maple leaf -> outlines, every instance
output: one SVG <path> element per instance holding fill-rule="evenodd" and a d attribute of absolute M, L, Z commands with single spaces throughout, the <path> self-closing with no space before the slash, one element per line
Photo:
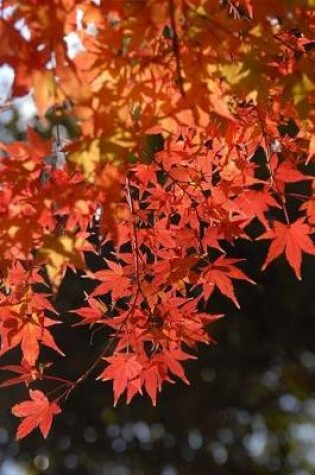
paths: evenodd
<path fill-rule="evenodd" d="M 212 93 L 214 94 L 210 94 L 210 101 L 213 107 L 214 112 L 215 112 L 219 115 L 231 121 L 236 121 L 235 117 L 232 115 L 229 109 L 227 102 L 228 102 L 224 96 L 218 94 Z"/>
<path fill-rule="evenodd" d="M 282 192 L 284 191 L 284 186 L 287 184 L 294 183 L 302 181 L 312 180 L 312 177 L 308 176 L 306 173 L 302 173 L 291 160 L 281 162 L 280 165 L 278 159 L 277 154 L 273 154 L 270 161 L 270 165 L 272 170 L 272 175 L 276 182 L 277 189 Z"/>
<path fill-rule="evenodd" d="M 18 374 L 18 376 L 9 379 L 1 383 L 0 387 L 5 387 L 17 384 L 24 383 L 27 385 L 33 381 L 37 379 L 42 377 L 41 373 L 35 367 L 31 365 L 26 361 L 22 361 L 21 365 L 7 365 L 0 368 L 1 370 L 8 371 Z"/>
<path fill-rule="evenodd" d="M 189 385 L 189 382 L 186 376 L 182 364 L 178 361 L 184 361 L 190 359 L 195 359 L 195 357 L 186 353 L 179 349 L 176 348 L 169 351 L 164 351 L 163 358 L 165 362 L 167 367 L 170 371 L 173 374 Z"/>
<path fill-rule="evenodd" d="M 30 315 L 22 315 L 5 306 L 0 309 L 3 316 L 2 328 L 1 355 L 20 344 L 25 361 L 30 365 L 34 365 L 38 359 L 41 343 L 64 356 L 64 354 L 57 345 L 52 335 L 47 328 L 58 323 L 58 322 L 45 316 L 43 312 L 39 313 L 34 312 Z M 16 310 L 23 313 L 23 307 L 16 306 Z"/>
<path fill-rule="evenodd" d="M 13 406 L 12 409 L 12 413 L 17 417 L 25 419 L 20 424 L 17 431 L 16 437 L 18 440 L 23 438 L 33 431 L 38 426 L 44 438 L 46 438 L 49 432 L 52 422 L 54 416 L 61 412 L 59 405 L 54 401 L 50 402 L 43 392 L 39 390 L 29 390 L 30 400 L 24 401 Z"/>
<path fill-rule="evenodd" d="M 109 363 L 109 366 L 102 372 L 98 378 L 104 381 L 109 380 L 113 380 L 114 400 L 115 407 L 120 397 L 127 387 L 128 386 L 139 377 L 142 367 L 135 353 L 117 353 L 112 356 L 103 358 L 103 359 Z"/>
<path fill-rule="evenodd" d="M 205 271 L 202 278 L 205 298 L 209 298 L 213 292 L 215 285 L 222 294 L 231 299 L 237 308 L 241 308 L 235 295 L 233 286 L 232 279 L 243 280 L 253 284 L 256 283 L 248 277 L 238 268 L 234 264 L 241 261 L 241 259 L 236 259 L 228 258 L 224 256 L 220 256 L 217 260 L 212 263 Z"/>
<path fill-rule="evenodd" d="M 91 294 L 91 297 L 102 295 L 110 291 L 112 292 L 112 296 L 114 300 L 116 299 L 130 294 L 132 285 L 130 277 L 126 273 L 126 269 L 120 265 L 112 261 L 107 260 L 106 262 L 109 268 L 108 270 L 101 270 L 94 273 L 94 277 L 98 280 L 102 281 L 94 290 Z"/>
<path fill-rule="evenodd" d="M 78 315 L 82 318 L 81 322 L 75 324 L 74 326 L 87 325 L 85 324 L 92 325 L 98 323 L 103 323 L 104 315 L 107 309 L 106 305 L 100 301 L 91 297 L 88 300 L 89 307 L 82 307 L 78 309 L 70 311 Z"/>
<path fill-rule="evenodd" d="M 266 190 L 260 191 L 249 190 L 245 193 L 240 195 L 236 198 L 236 202 L 241 208 L 245 214 L 249 217 L 247 222 L 251 222 L 254 217 L 258 219 L 266 229 L 269 229 L 268 219 L 265 217 L 265 213 L 271 208 L 269 207 L 281 208 L 273 196 Z"/>
<path fill-rule="evenodd" d="M 40 118 L 43 118 L 45 113 L 47 109 L 55 103 L 56 93 L 56 84 L 54 80 L 53 72 L 49 70 L 34 70 L 32 79 L 34 87 L 34 97 L 37 107 Z"/>
<path fill-rule="evenodd" d="M 84 268 L 83 250 L 91 250 L 91 245 L 85 240 L 85 236 L 82 232 L 80 235 L 63 235 L 58 237 L 50 236 L 46 238 L 44 247 L 40 248 L 40 254 L 45 259 L 47 272 L 53 286 L 58 287 L 65 272 L 67 266 L 74 268 L 80 269 Z"/>
<path fill-rule="evenodd" d="M 132 169 L 136 174 L 137 177 L 144 186 L 147 187 L 150 182 L 155 184 L 156 180 L 156 166 L 153 162 L 153 164 L 144 164 L 140 163 L 138 164 L 133 166 Z"/>
<path fill-rule="evenodd" d="M 167 369 L 165 363 L 161 359 L 160 355 L 156 355 L 149 360 L 149 362 L 143 370 L 141 376 L 146 391 L 150 398 L 152 402 L 153 406 L 156 406 L 157 395 L 158 391 L 161 391 L 163 381 L 167 381 L 171 382 L 170 378 L 167 377 Z"/>
<path fill-rule="evenodd" d="M 315 194 L 312 198 L 304 203 L 303 204 L 300 209 L 302 210 L 306 210 L 306 212 L 310 225 L 315 225 Z"/>
<path fill-rule="evenodd" d="M 273 224 L 273 228 L 262 235 L 257 239 L 270 239 L 272 242 L 269 248 L 267 257 L 261 269 L 265 270 L 269 264 L 283 253 L 284 253 L 288 262 L 294 271 L 298 279 L 301 280 L 302 250 L 303 252 L 315 255 L 315 247 L 309 235 L 312 233 L 309 225 L 305 223 L 305 218 L 301 218 L 291 224 L 287 224 L 276 221 Z"/>
<path fill-rule="evenodd" d="M 150 398 L 154 406 L 156 405 L 157 393 L 161 391 L 163 382 L 173 383 L 174 382 L 168 375 L 168 371 L 182 380 L 187 384 L 189 384 L 183 368 L 180 361 L 191 359 L 195 359 L 195 357 L 184 352 L 178 348 L 174 348 L 170 350 L 164 350 L 159 354 L 155 355 L 148 360 L 142 371 L 140 376 L 146 391 Z"/>
<path fill-rule="evenodd" d="M 31 269 L 31 272 L 27 272 L 22 265 L 20 261 L 14 262 L 12 266 L 8 271 L 8 275 L 6 279 L 7 284 L 11 286 L 16 285 L 21 285 L 21 283 L 25 283 L 27 281 L 34 283 L 38 283 L 46 285 L 45 281 L 39 273 L 40 269 L 36 268 Z"/>

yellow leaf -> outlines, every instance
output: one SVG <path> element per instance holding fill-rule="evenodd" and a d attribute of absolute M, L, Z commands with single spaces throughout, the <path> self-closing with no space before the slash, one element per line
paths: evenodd
<path fill-rule="evenodd" d="M 75 150 L 69 154 L 69 161 L 74 163 L 80 166 L 88 182 L 93 182 L 95 177 L 95 169 L 96 165 L 100 162 L 101 158 L 100 145 L 100 139 L 93 139 L 88 142 L 86 141 L 82 142 L 77 150 Z"/>
<path fill-rule="evenodd" d="M 34 70 L 32 74 L 33 83 L 34 89 L 34 98 L 37 108 L 39 117 L 42 118 L 49 107 L 53 106 L 56 102 L 56 86 L 53 75 L 53 71 L 44 69 L 42 70 Z"/>
<path fill-rule="evenodd" d="M 292 92 L 293 90 L 294 101 L 295 105 L 299 104 L 300 102 L 305 100 L 307 97 L 308 93 L 314 91 L 315 89 L 315 85 L 311 79 L 305 74 L 303 74 L 301 80 L 296 83 L 293 87 Z"/>
<path fill-rule="evenodd" d="M 249 69 L 245 70 L 244 71 L 243 63 L 239 62 L 233 62 L 229 64 L 222 65 L 220 69 L 225 79 L 229 84 L 233 85 L 237 84 L 244 78 L 249 75 L 250 71 Z"/>
<path fill-rule="evenodd" d="M 306 163 L 307 164 L 309 163 L 313 156 L 314 158 L 315 154 L 315 135 L 314 133 L 311 137 L 309 144 L 309 152 L 308 157 Z"/>
<path fill-rule="evenodd" d="M 61 236 L 49 236 L 45 239 L 45 243 L 43 247 L 40 251 L 40 255 L 45 258 L 46 269 L 50 280 L 54 287 L 58 287 L 65 273 L 67 266 L 78 269 L 84 269 L 84 261 L 82 251 L 86 244 L 84 238 L 80 236 L 68 235 L 63 235 Z"/>

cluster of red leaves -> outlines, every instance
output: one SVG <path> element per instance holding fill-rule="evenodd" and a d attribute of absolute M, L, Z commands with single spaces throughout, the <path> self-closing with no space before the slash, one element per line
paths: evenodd
<path fill-rule="evenodd" d="M 164 383 L 178 378 L 188 384 L 182 362 L 192 359 L 198 343 L 213 343 L 207 327 L 222 315 L 208 314 L 208 304 L 216 290 L 239 307 L 233 284 L 239 280 L 255 283 L 240 269 L 247 264 L 228 255 L 229 246 L 239 239 L 265 240 L 270 244 L 262 270 L 283 254 L 299 280 L 303 253 L 315 254 L 311 234 L 314 224 L 313 181 L 310 170 L 315 152 L 314 117 L 315 81 L 312 0 L 295 0 L 290 8 L 283 2 L 268 0 L 264 2 L 241 1 L 173 0 L 137 2 L 116 0 L 101 2 L 65 0 L 23 1 L 6 0 L 0 21 L 1 64 L 8 63 L 14 70 L 13 97 L 32 93 L 43 128 L 52 114 L 57 128 L 57 140 L 44 141 L 29 127 L 25 141 L 1 145 L 0 238 L 1 265 L 0 312 L 1 355 L 18 346 L 21 351 L 21 364 L 1 367 L 16 375 L 4 381 L 2 386 L 23 383 L 30 387 L 48 380 L 58 386 L 51 392 L 58 395 L 50 401 L 40 389 L 30 389 L 30 399 L 12 407 L 12 413 L 23 419 L 16 436 L 21 439 L 38 426 L 46 438 L 54 415 L 60 412 L 59 403 L 104 361 L 104 367 L 97 378 L 113 381 L 115 405 L 125 391 L 129 403 L 136 394 L 146 391 L 154 405 Z M 98 358 L 73 382 L 48 374 L 52 364 L 39 362 L 42 344 L 62 354 L 50 331 L 56 312 L 47 293 L 42 293 L 41 286 L 50 284 L 55 293 L 68 268 L 81 271 L 96 284 L 93 291 L 86 297 L 85 306 L 74 311 L 81 326 L 105 328 L 110 333 Z M 58 121 L 61 116 L 75 122 L 80 131 L 78 138 L 60 143 Z M 86 266 L 87 251 L 102 255 L 102 246 L 113 249 L 102 259 L 102 268 L 94 272 Z M 75 55 L 66 40 L 73 33 L 82 46 Z"/>

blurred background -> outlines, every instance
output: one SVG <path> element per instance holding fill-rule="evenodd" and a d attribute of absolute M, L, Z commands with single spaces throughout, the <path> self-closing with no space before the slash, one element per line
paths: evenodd
<path fill-rule="evenodd" d="M 210 311 L 223 313 L 227 315 L 212 326 L 211 332 L 217 341 L 216 345 L 199 348 L 198 359 L 186 365 L 190 388 L 181 383 L 166 386 L 159 398 L 157 407 L 153 408 L 146 397 L 138 397 L 128 406 L 122 401 L 113 409 L 112 384 L 88 380 L 71 395 L 63 407 L 63 413 L 55 419 L 49 438 L 44 442 L 38 430 L 20 443 L 13 440 L 18 420 L 11 416 L 9 407 L 28 394 L 25 387 L 14 387 L 0 390 L 0 475 L 67 474 L 88 475 L 260 475 L 273 473 L 281 475 L 313 475 L 315 471 L 315 314 L 314 261 L 306 255 L 303 262 L 303 282 L 298 282 L 283 258 L 275 263 L 262 275 L 259 270 L 266 254 L 265 243 L 250 244 L 240 241 L 234 249 L 235 256 L 247 258 L 247 274 L 258 282 L 256 286 L 238 284 L 236 290 L 242 309 L 237 310 L 218 294 L 214 294 Z M 57 295 L 56 304 L 63 321 L 69 321 L 69 330 L 55 328 L 54 333 L 61 347 L 67 349 L 67 358 L 58 358 L 59 374 L 70 379 L 77 377 L 99 351 L 105 336 L 98 332 L 91 344 L 89 331 L 80 328 L 70 329 L 74 319 L 68 310 L 81 306 L 83 297 L 82 281 L 70 271 Z M 23 137 L 26 123 L 34 120 L 35 108 L 31 98 L 27 97 L 0 113 L 0 138 L 5 141 Z M 0 102 L 5 103 L 13 74 L 4 66 L 0 72 Z M 2 358 L 2 366 L 11 361 L 12 354 Z M 46 361 L 51 361 L 54 355 L 47 350 Z"/>

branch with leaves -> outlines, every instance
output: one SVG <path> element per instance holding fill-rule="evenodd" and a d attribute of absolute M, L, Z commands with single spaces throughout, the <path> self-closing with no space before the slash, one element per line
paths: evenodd
<path fill-rule="evenodd" d="M 128 404 L 139 394 L 147 394 L 154 405 L 165 385 L 179 379 L 188 384 L 184 362 L 195 358 L 199 345 L 214 343 L 208 327 L 223 315 L 208 313 L 213 301 L 219 294 L 240 308 L 237 281 L 255 284 L 246 271 L 247 259 L 231 257 L 231 247 L 245 239 L 255 247 L 255 241 L 265 240 L 265 261 L 260 263 L 262 271 L 283 255 L 298 279 L 302 278 L 302 255 L 314 255 L 314 179 L 311 166 L 315 156 L 314 17 L 309 0 L 296 1 L 288 13 L 287 2 L 264 1 L 162 0 L 158 2 L 121 2 L 51 1 L 48 9 L 45 2 L 7 0 L 1 4 L 0 26 L 1 62 L 15 70 L 10 100 L 0 107 L 3 112 L 19 97 L 32 97 L 37 109 L 37 119 L 26 129 L 23 140 L 1 143 L 0 230 L 0 324 L 1 358 L 16 348 L 20 353 L 15 364 L 3 365 L 3 387 L 18 384 L 26 385 L 28 399 L 12 406 L 13 414 L 22 419 L 16 437 L 23 438 L 37 427 L 46 438 L 53 420 L 73 390 L 77 390 L 94 375 L 103 381 L 112 381 L 115 405 L 125 393 Z M 76 319 L 71 332 L 80 324 L 93 336 L 99 330 L 104 340 L 97 355 L 85 369 L 77 368 L 78 376 L 73 382 L 56 373 L 54 361 L 43 362 L 43 346 L 56 356 L 71 357 L 67 348 L 60 349 L 53 326 L 68 324 L 55 309 L 57 292 L 70 270 L 89 280 L 92 288 L 82 296 L 83 306 L 71 311 Z M 97 271 L 91 263 L 90 255 L 97 261 Z M 75 36 L 80 47 L 70 45 Z M 67 141 L 60 135 L 66 129 Z"/>

